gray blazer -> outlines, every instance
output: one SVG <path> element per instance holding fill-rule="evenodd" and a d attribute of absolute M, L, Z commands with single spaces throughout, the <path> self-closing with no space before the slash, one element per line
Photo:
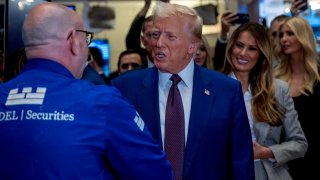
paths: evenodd
<path fill-rule="evenodd" d="M 261 161 L 263 166 L 266 171 L 269 180 L 290 180 L 292 179 L 288 172 L 288 167 L 286 163 L 291 160 L 305 156 L 308 146 L 307 140 L 301 127 L 298 117 L 297 113 L 294 107 L 294 103 L 289 93 L 289 88 L 286 82 L 280 80 L 276 80 L 275 85 L 276 97 L 279 102 L 285 109 L 285 117 L 281 126 L 271 126 L 267 123 L 254 121 L 253 124 L 253 129 L 255 133 L 258 143 L 264 146 L 270 147 L 274 155 L 274 159 L 262 159 Z M 255 173 L 260 175 L 265 174 L 262 169 L 256 168 Z"/>

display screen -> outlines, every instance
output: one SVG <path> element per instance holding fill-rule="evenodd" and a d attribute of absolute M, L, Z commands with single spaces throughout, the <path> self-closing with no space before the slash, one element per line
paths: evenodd
<path fill-rule="evenodd" d="M 110 45 L 108 40 L 106 39 L 93 39 L 90 44 L 89 47 L 96 47 L 100 49 L 102 53 L 103 60 L 105 61 L 105 67 L 104 65 L 103 70 L 106 76 L 108 76 L 110 72 L 109 66 L 110 58 Z"/>

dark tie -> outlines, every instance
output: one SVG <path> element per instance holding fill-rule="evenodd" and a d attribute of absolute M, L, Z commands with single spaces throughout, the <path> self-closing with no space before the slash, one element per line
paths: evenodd
<path fill-rule="evenodd" d="M 172 81 L 172 85 L 169 91 L 166 108 L 165 125 L 165 151 L 169 160 L 171 163 L 174 173 L 174 180 L 178 180 L 182 179 L 183 168 L 184 158 L 185 143 L 184 122 L 184 113 L 182 101 L 180 93 L 177 84 L 182 80 L 177 74 L 173 74 L 170 80 Z"/>

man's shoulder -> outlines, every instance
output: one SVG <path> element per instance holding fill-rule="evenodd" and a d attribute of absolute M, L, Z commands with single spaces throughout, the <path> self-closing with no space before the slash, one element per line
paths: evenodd
<path fill-rule="evenodd" d="M 114 93 L 118 93 L 118 90 L 115 88 L 111 86 L 103 84 L 104 85 L 97 85 L 85 80 L 80 80 L 78 81 L 74 81 L 74 85 L 75 87 L 79 87 L 80 89 L 79 91 L 83 92 L 83 93 L 92 95 L 93 96 L 99 96 L 103 95 L 104 96 L 113 95 Z"/>
<path fill-rule="evenodd" d="M 101 104 L 108 103 L 113 100 L 121 99 L 120 92 L 116 89 L 112 87 L 105 85 L 96 85 L 88 81 L 62 77 L 58 77 L 46 79 L 40 77 L 22 78 L 22 76 L 18 76 L 10 81 L 2 84 L 2 89 L 0 90 L 0 94 L 2 94 L 1 103 L 6 101 L 6 98 L 10 96 L 21 96 L 20 101 L 28 102 L 33 100 L 29 97 L 37 96 L 39 100 L 44 99 L 44 103 L 49 102 L 50 106 L 55 106 L 64 101 L 68 104 L 77 104 L 81 103 L 83 107 L 89 106 L 95 103 L 99 103 Z M 18 86 L 15 84 L 21 84 Z"/>
<path fill-rule="evenodd" d="M 200 75 L 201 73 L 200 78 L 205 78 L 214 83 L 219 83 L 223 86 L 235 85 L 239 85 L 240 82 L 218 71 L 205 68 L 200 67 L 202 68 L 199 69 Z"/>
<path fill-rule="evenodd" d="M 145 77 L 149 77 L 156 71 L 152 68 L 146 68 L 144 69 L 138 69 L 130 71 L 121 75 L 120 75 L 112 80 L 112 84 L 119 82 L 133 83 L 137 83 L 143 81 Z"/>

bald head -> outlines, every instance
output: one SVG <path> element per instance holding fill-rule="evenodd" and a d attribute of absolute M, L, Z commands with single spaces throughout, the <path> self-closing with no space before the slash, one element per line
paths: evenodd
<path fill-rule="evenodd" d="M 83 29 L 83 25 L 81 21 L 79 16 L 73 11 L 66 7 L 66 6 L 54 3 L 45 2 L 35 6 L 31 9 L 26 17 L 23 25 L 22 34 L 22 38 L 26 47 L 37 45 L 41 45 L 51 43 L 55 41 L 59 41 L 61 39 L 65 38 L 64 36 L 70 28 L 78 29 L 77 28 Z"/>
<path fill-rule="evenodd" d="M 29 12 L 24 21 L 22 32 L 22 37 L 24 42 L 27 60 L 32 59 L 48 59 L 59 63 L 66 67 L 76 78 L 81 78 L 83 71 L 87 64 L 87 60 L 89 51 L 87 42 L 86 41 L 86 32 L 81 17 L 76 12 L 71 10 L 65 6 L 60 4 L 49 2 L 44 2 L 33 7 Z"/>

